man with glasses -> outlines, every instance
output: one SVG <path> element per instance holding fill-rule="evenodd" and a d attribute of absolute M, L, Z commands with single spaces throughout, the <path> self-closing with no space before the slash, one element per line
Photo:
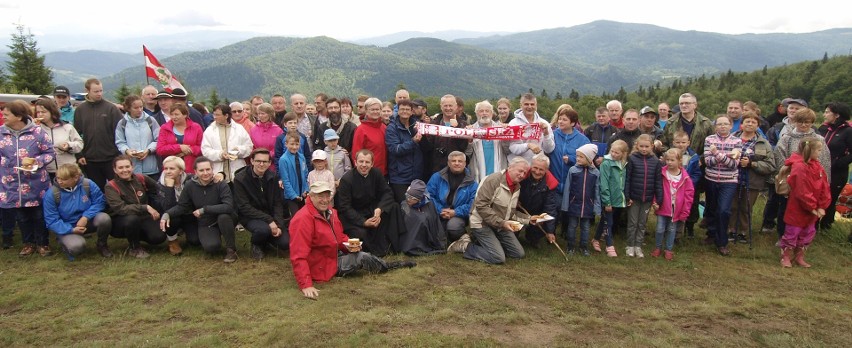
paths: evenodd
<path fill-rule="evenodd" d="M 283 194 L 278 182 L 278 175 L 270 168 L 271 160 L 270 151 L 265 148 L 257 148 L 251 152 L 251 165 L 239 169 L 235 174 L 233 182 L 235 197 L 235 201 L 239 214 L 240 222 L 251 234 L 251 257 L 257 260 L 263 259 L 265 246 L 270 245 L 280 252 L 287 250 L 289 246 L 289 236 L 284 213 Z"/>
<path fill-rule="evenodd" d="M 70 101 L 70 92 L 68 88 L 64 86 L 57 86 L 54 90 L 53 94 L 55 102 L 60 111 L 60 119 L 64 122 L 68 123 L 73 124 L 74 116 L 74 109 Z"/>

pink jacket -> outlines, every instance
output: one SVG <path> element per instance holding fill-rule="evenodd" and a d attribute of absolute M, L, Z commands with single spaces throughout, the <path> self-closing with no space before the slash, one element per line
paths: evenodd
<path fill-rule="evenodd" d="M 672 217 L 672 221 L 685 221 L 689 216 L 694 197 L 694 186 L 686 170 L 682 168 L 681 180 L 673 185 L 666 174 L 668 166 L 663 166 L 662 171 L 663 201 L 655 212 L 659 216 L 663 216 Z M 674 194 L 674 211 L 672 211 L 672 198 Z"/>
<path fill-rule="evenodd" d="M 249 133 L 255 149 L 262 147 L 268 149 L 270 152 L 270 158 L 274 158 L 275 142 L 276 138 L 284 132 L 278 125 L 273 122 L 258 122 L 250 131 Z"/>

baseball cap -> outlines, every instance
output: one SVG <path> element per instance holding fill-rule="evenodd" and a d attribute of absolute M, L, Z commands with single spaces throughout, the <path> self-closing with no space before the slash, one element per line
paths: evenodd
<path fill-rule="evenodd" d="M 331 185 L 327 182 L 323 181 L 316 181 L 310 185 L 310 192 L 313 193 L 319 193 L 328 192 L 332 191 Z"/>
<path fill-rule="evenodd" d="M 58 86 L 54 89 L 53 94 L 54 96 L 59 95 L 66 96 L 70 96 L 70 92 L 68 88 L 64 86 Z"/>
<path fill-rule="evenodd" d="M 327 154 L 325 151 L 321 150 L 316 150 L 312 153 L 312 157 L 311 161 L 320 160 L 327 160 Z"/>
<path fill-rule="evenodd" d="M 339 137 L 335 131 L 336 130 L 330 129 L 328 129 L 323 132 L 324 141 L 332 140 L 336 140 L 340 138 Z"/>
<path fill-rule="evenodd" d="M 412 103 L 417 106 L 422 107 L 427 107 L 427 104 L 421 99 L 414 99 L 416 100 L 412 100 Z"/>
<path fill-rule="evenodd" d="M 654 109 L 649 106 L 644 106 L 640 111 L 640 115 L 643 115 L 647 113 L 652 113 L 658 115 L 658 114 Z"/>

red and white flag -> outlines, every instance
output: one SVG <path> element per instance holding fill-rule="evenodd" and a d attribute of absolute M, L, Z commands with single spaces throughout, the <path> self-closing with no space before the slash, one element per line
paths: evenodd
<path fill-rule="evenodd" d="M 173 89 L 180 88 L 186 91 L 182 84 L 178 81 L 172 73 L 159 62 L 143 44 L 143 52 L 146 62 L 146 75 L 157 80 L 167 92 L 171 93 Z"/>
<path fill-rule="evenodd" d="M 472 139 L 499 140 L 537 140 L 541 138 L 542 132 L 539 124 L 533 124 L 510 126 L 493 127 L 473 129 L 469 128 L 457 128 L 417 122 L 417 129 L 419 134 L 453 138 Z"/>

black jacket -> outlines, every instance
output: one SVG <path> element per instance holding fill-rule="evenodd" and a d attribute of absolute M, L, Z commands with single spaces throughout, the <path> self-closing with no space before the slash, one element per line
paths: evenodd
<path fill-rule="evenodd" d="M 834 179 L 836 174 L 841 178 L 846 178 L 848 173 L 849 166 L 852 161 L 852 127 L 846 121 L 840 120 L 831 125 L 822 125 L 817 132 L 822 135 L 825 139 L 830 152 L 832 177 Z"/>
<path fill-rule="evenodd" d="M 278 184 L 278 175 L 271 169 L 266 171 L 262 177 L 256 177 L 251 166 L 246 166 L 236 171 L 233 182 L 234 192 L 234 200 L 238 210 L 240 218 L 240 222 L 245 226 L 249 220 L 262 220 L 268 224 L 274 221 L 280 228 L 284 228 L 286 222 L 284 213 L 283 194 L 282 190 Z"/>
<path fill-rule="evenodd" d="M 556 190 L 558 183 L 557 179 L 548 171 L 542 179 L 537 181 L 532 178 L 532 175 L 528 175 L 521 183 L 519 195 L 518 205 L 524 208 L 530 215 L 538 215 L 545 212 L 554 218 L 558 216 L 558 211 L 562 198 Z M 546 233 L 554 234 L 556 229 L 556 218 L 541 224 Z"/>
<path fill-rule="evenodd" d="M 373 167 L 365 178 L 355 169 L 349 171 L 340 179 L 340 183 L 335 196 L 335 207 L 340 214 L 340 218 L 345 227 L 350 226 L 362 227 L 366 219 L 373 216 L 375 208 L 381 208 L 383 212 L 388 212 L 399 203 L 394 203 L 393 194 L 387 182 L 379 169 Z"/>
<path fill-rule="evenodd" d="M 347 152 L 351 153 L 356 125 L 347 121 L 343 126 L 342 130 L 338 131 L 338 127 L 332 128 L 338 133 L 339 139 L 338 145 L 347 150 Z M 325 130 L 330 129 L 327 122 L 323 123 L 317 122 L 314 127 L 313 133 L 311 139 L 314 150 L 319 149 L 325 149 L 324 136 Z"/>
<path fill-rule="evenodd" d="M 625 190 L 627 197 L 635 202 L 653 202 L 662 203 L 663 194 L 661 170 L 662 172 L 662 162 L 654 155 L 644 156 L 637 152 L 634 152 L 628 158 L 626 170 Z"/>
<path fill-rule="evenodd" d="M 187 215 L 200 208 L 204 208 L 204 212 L 198 220 L 203 223 L 215 222 L 217 215 L 226 214 L 236 217 L 236 212 L 231 191 L 229 187 L 224 181 L 219 183 L 211 182 L 206 185 L 202 185 L 194 175 L 191 180 L 187 180 L 176 205 L 166 211 L 169 217 Z"/>

